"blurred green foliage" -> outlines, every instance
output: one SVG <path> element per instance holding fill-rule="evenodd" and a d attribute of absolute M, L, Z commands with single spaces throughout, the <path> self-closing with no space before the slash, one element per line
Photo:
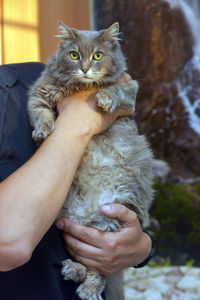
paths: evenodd
<path fill-rule="evenodd" d="M 187 261 L 194 261 L 194 265 L 200 265 L 199 255 L 200 251 L 200 183 L 192 185 L 185 186 L 172 183 L 155 183 L 156 196 L 155 201 L 150 212 L 151 216 L 155 218 L 159 221 L 161 228 L 160 232 L 156 232 L 154 236 L 156 243 L 157 255 L 165 258 L 170 257 L 172 264 L 186 264 Z"/>
<path fill-rule="evenodd" d="M 159 267 L 157 268 L 162 267 L 170 267 L 171 265 L 171 258 L 169 257 L 165 258 L 161 258 L 159 262 L 157 262 L 153 260 L 149 262 L 149 266 L 152 267 L 156 267 L 154 268 Z"/>

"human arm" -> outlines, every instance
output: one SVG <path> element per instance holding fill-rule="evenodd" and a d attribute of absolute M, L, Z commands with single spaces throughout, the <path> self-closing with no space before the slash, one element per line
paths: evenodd
<path fill-rule="evenodd" d="M 106 129 L 118 115 L 128 113 L 119 111 L 112 115 L 104 113 L 96 107 L 95 100 L 95 90 L 78 93 L 62 101 L 58 109 L 59 115 L 56 121 L 54 131 L 43 143 L 35 154 L 25 164 L 6 179 L 0 185 L 0 271 L 7 271 L 23 264 L 29 260 L 34 249 L 43 236 L 54 221 L 63 203 L 68 192 L 80 160 L 89 141 L 92 136 Z"/>
<path fill-rule="evenodd" d="M 63 218 L 57 221 L 57 226 L 64 231 L 64 237 L 67 249 L 72 256 L 79 262 L 85 265 L 90 269 L 94 270 L 105 276 L 109 276 L 127 267 L 138 265 L 148 257 L 151 251 L 152 242 L 149 236 L 143 232 L 136 214 L 124 206 L 119 204 L 112 204 L 102 207 L 102 212 L 109 217 L 119 219 L 124 223 L 121 229 L 116 232 L 105 232 L 92 228 L 82 226 L 77 224 L 66 218 Z M 106 211 L 106 207 L 111 209 Z"/>

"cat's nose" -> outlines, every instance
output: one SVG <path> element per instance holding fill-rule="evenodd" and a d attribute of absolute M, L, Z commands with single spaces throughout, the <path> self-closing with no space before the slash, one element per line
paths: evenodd
<path fill-rule="evenodd" d="M 83 68 L 81 69 L 84 74 L 86 74 L 88 72 L 89 68 Z"/>

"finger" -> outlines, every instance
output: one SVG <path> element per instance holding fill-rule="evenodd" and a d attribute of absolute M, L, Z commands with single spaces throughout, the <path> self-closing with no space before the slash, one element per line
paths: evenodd
<path fill-rule="evenodd" d="M 78 262 L 84 265 L 91 270 L 91 269 L 95 271 L 99 272 L 102 264 L 101 260 L 97 260 L 97 257 L 93 258 L 94 257 L 89 257 L 79 254 L 75 251 L 73 247 L 68 247 L 70 248 L 67 248 L 69 254 Z"/>
<path fill-rule="evenodd" d="M 77 255 L 87 258 L 93 259 L 98 261 L 99 259 L 102 255 L 102 250 L 91 245 L 85 243 L 79 240 L 68 234 L 64 234 L 63 236 L 67 246 L 67 250 L 72 252 Z"/>
<path fill-rule="evenodd" d="M 137 214 L 129 209 L 123 205 L 115 203 L 111 204 L 102 206 L 101 209 L 103 213 L 107 216 L 111 218 L 115 218 L 125 223 L 126 225 L 134 223 L 138 221 Z"/>
<path fill-rule="evenodd" d="M 122 83 L 128 81 L 128 80 L 132 80 L 132 79 L 130 75 L 131 74 L 129 74 L 125 72 L 123 72 L 118 80 L 118 83 Z"/>
<path fill-rule="evenodd" d="M 101 248 L 102 246 L 102 239 L 104 234 L 105 233 L 97 230 L 97 229 L 80 225 L 76 223 L 71 220 L 66 218 L 63 218 L 56 222 L 57 227 L 65 232 L 68 233 L 73 236 L 77 239 L 88 244 Z M 57 224 L 61 224 L 62 222 L 62 228 L 59 228 Z"/>
<path fill-rule="evenodd" d="M 117 108 L 116 111 L 117 117 L 125 116 L 129 116 L 133 114 L 135 112 L 135 108 L 133 106 L 131 109 Z"/>
<path fill-rule="evenodd" d="M 115 267 L 116 269 L 116 266 L 112 266 L 107 264 L 104 264 L 100 261 L 98 261 L 94 259 L 84 257 L 73 252 L 73 250 L 69 250 L 70 255 L 75 258 L 76 261 L 86 266 L 88 269 L 96 272 L 103 276 L 107 277 L 116 272 Z"/>
<path fill-rule="evenodd" d="M 70 253 L 72 257 L 74 257 L 76 261 L 86 266 L 89 270 L 94 271 L 100 274 L 101 272 L 101 263 L 89 258 L 87 258 L 77 255 L 73 255 L 73 253 Z"/>

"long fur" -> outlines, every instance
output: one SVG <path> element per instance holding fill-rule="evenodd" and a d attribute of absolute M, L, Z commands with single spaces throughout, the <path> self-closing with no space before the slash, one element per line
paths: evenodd
<path fill-rule="evenodd" d="M 97 228 L 106 231 L 115 231 L 123 225 L 117 220 L 108 218 L 101 213 L 100 208 L 103 204 L 116 203 L 121 203 L 137 213 L 142 226 L 148 225 L 149 219 L 148 211 L 153 198 L 152 181 L 153 176 L 151 170 L 152 152 L 144 136 L 138 134 L 137 126 L 133 120 L 128 117 L 124 117 L 116 120 L 109 129 L 102 133 L 93 137 L 87 148 L 80 164 L 65 202 L 59 216 L 66 216 L 80 224 Z M 28 109 L 33 130 L 33 138 L 37 141 L 43 141 L 52 131 L 54 126 L 56 106 L 63 97 L 72 94 L 78 90 L 86 89 L 96 85 L 99 89 L 96 96 L 97 105 L 108 113 L 112 112 L 120 106 L 128 109 L 134 105 L 138 87 L 137 82 L 133 80 L 116 85 L 117 80 L 126 69 L 126 62 L 120 47 L 118 35 L 119 31 L 118 22 L 105 30 L 98 31 L 81 31 L 68 27 L 59 21 L 61 42 L 57 52 L 51 56 L 41 76 L 31 89 Z M 107 284 L 107 294 L 109 300 L 123 300 L 123 295 L 120 280 L 120 275 L 113 276 L 107 280 L 97 273 L 87 270 L 85 266 L 70 260 L 64 260 L 62 271 L 64 279 L 80 282 L 77 292 L 81 299 L 94 300 L 102 300 L 101 294 Z M 103 52 L 103 58 L 97 61 L 93 58 L 96 52 Z M 79 58 L 75 60 L 70 57 L 72 50 L 79 54 Z M 110 288 L 113 284 L 116 288 Z"/>

